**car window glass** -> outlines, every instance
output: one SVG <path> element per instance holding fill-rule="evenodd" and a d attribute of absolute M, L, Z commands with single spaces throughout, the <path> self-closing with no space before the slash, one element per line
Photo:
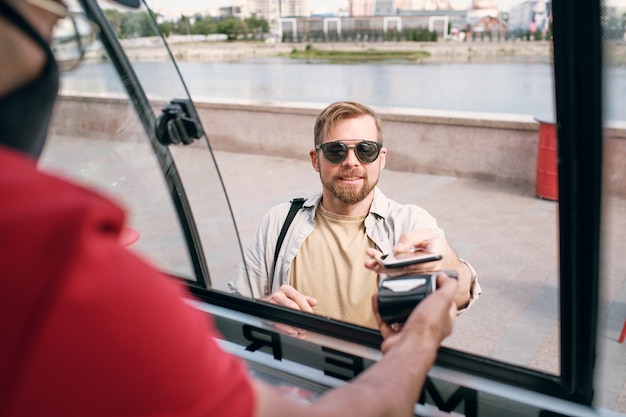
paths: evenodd
<path fill-rule="evenodd" d="M 166 184 L 136 110 L 118 74 L 101 43 L 97 41 L 88 50 L 84 63 L 72 72 L 62 74 L 60 94 L 52 124 L 51 133 L 41 161 L 42 166 L 78 182 L 92 187 L 122 205 L 126 211 L 128 232 L 123 233 L 124 244 L 146 257 L 164 270 L 184 276 L 193 276 L 193 272 L 175 208 L 169 195 Z M 80 10 L 76 3 L 67 3 L 71 10 Z"/>
<path fill-rule="evenodd" d="M 477 270 L 483 294 L 473 307 L 459 317 L 453 336 L 444 343 L 447 347 L 556 375 L 560 373 L 559 343 L 558 194 L 555 190 L 554 113 L 552 60 L 548 24 L 539 31 L 517 33 L 504 44 L 498 36 L 476 29 L 469 38 L 438 43 L 428 57 L 358 62 L 291 56 L 291 50 L 304 50 L 324 35 L 316 32 L 308 41 L 278 43 L 273 35 L 266 42 L 234 43 L 173 33 L 167 38 L 212 147 L 203 138 L 189 146 L 169 146 L 191 205 L 213 289 L 227 289 L 227 282 L 236 276 L 242 259 L 236 233 L 247 246 L 264 214 L 273 206 L 320 191 L 319 175 L 312 169 L 308 153 L 313 145 L 313 123 L 318 112 L 333 100 L 352 99 L 373 106 L 381 115 L 388 155 L 379 185 L 388 198 L 425 207 L 437 220 L 451 245 Z M 129 206 L 129 223 L 141 236 L 132 246 L 162 268 L 194 281 L 196 275 L 175 206 L 171 203 L 170 190 L 117 72 L 102 49 L 93 49 L 88 63 L 63 78 L 62 95 L 50 144 L 43 163 L 93 185 Z M 156 118 L 171 99 L 187 97 L 187 92 L 147 10 L 113 9 L 109 2 L 100 3 L 112 25 L 119 31 L 122 45 L 151 103 Z M 617 277 L 622 269 L 619 262 L 622 201 L 614 170 L 605 170 L 605 186 L 612 191 L 605 201 L 606 218 L 604 240 L 611 249 L 605 260 L 605 277 Z M 606 320 L 602 336 L 612 338 L 622 323 L 623 279 L 609 278 L 604 284 Z M 623 67 L 617 62 L 607 70 L 607 116 L 613 123 L 623 123 L 617 92 L 623 88 Z M 620 128 L 606 130 L 618 139 L 607 139 L 606 168 L 616 167 L 620 153 L 610 151 L 623 135 Z M 362 18 L 351 32 L 344 23 L 342 34 L 349 42 L 361 41 L 375 32 L 363 29 Z M 83 154 L 64 151 L 78 147 L 89 149 Z M 403 39 L 393 45 L 415 45 L 414 41 Z M 541 22 L 548 9 L 535 11 Z M 232 223 L 229 204 L 233 211 L 238 229 Z"/>
<path fill-rule="evenodd" d="M 626 9 L 617 2 L 607 2 L 604 12 L 603 21 L 604 60 L 603 77 L 604 88 L 603 106 L 604 120 L 602 196 L 600 255 L 600 287 L 599 292 L 598 349 L 597 377 L 597 403 L 606 408 L 624 413 L 626 409 L 623 399 L 626 395 L 626 385 L 614 382 L 617 374 L 615 364 L 620 361 L 626 339 L 626 263 L 623 255 L 626 251 L 626 237 L 624 233 L 626 226 L 626 190 L 623 159 L 625 154 L 626 120 L 623 110 L 625 72 L 624 71 L 624 19 L 626 15 Z"/>
<path fill-rule="evenodd" d="M 542 39 L 550 31 L 548 27 L 531 40 L 518 38 L 500 44 L 475 31 L 475 40 L 438 42 L 429 56 L 418 59 L 352 60 L 290 54 L 289 50 L 324 49 L 322 33 L 289 45 L 283 56 L 253 56 L 267 53 L 267 45 L 238 44 L 239 59 L 191 59 L 183 44 L 176 47 L 182 72 L 199 107 L 210 109 L 210 134 L 232 203 L 244 246 L 250 243 L 255 229 L 269 208 L 297 197 L 309 197 L 321 190 L 319 176 L 310 164 L 309 151 L 313 146 L 313 123 L 320 110 L 335 100 L 351 99 L 373 106 L 381 115 L 388 162 L 378 183 L 384 194 L 398 202 L 419 205 L 435 217 L 452 246 L 476 269 L 484 294 L 459 320 L 452 337 L 444 343 L 448 347 L 553 374 L 560 374 L 558 302 L 558 197 L 549 186 L 538 194 L 536 188 L 540 119 L 550 131 L 554 102 L 551 42 Z M 341 35 L 351 46 L 362 31 L 348 29 L 348 19 L 342 23 Z M 222 44 L 206 42 L 205 51 L 213 51 L 214 57 L 227 54 Z M 549 163 L 540 168 L 549 183 L 556 180 L 554 167 Z M 415 48 L 415 42 L 403 40 L 393 44 L 396 49 Z M 384 49 L 388 44 L 372 42 L 366 47 Z M 493 48 L 504 48 L 508 53 L 495 53 Z"/>
<path fill-rule="evenodd" d="M 122 80 L 112 58 L 99 42 L 89 49 L 84 63 L 74 71 L 63 74 L 61 81 L 61 95 L 53 124 L 52 134 L 42 162 L 47 167 L 95 188 L 119 202 L 126 208 L 133 242 L 131 247 L 168 272 L 195 282 L 198 272 L 194 255 L 189 253 L 186 233 L 179 219 L 183 211 L 188 210 L 190 217 L 195 216 L 201 250 L 211 285 L 218 289 L 226 289 L 226 283 L 235 273 L 241 262 L 241 254 L 236 232 L 214 160 L 204 136 L 190 145 L 171 145 L 168 152 L 159 147 L 157 159 L 149 137 L 155 134 L 136 113 L 126 85 L 144 90 L 152 107 L 140 110 L 149 119 L 159 120 L 163 108 L 176 99 L 188 99 L 185 87 L 147 9 L 129 9 L 104 1 L 99 3 L 112 27 L 123 31 L 120 42 L 140 83 L 127 79 Z M 180 187 L 164 180 L 164 171 L 174 172 Z M 173 203 L 172 195 L 188 200 L 190 208 L 180 207 Z M 159 64 L 156 68 L 152 63 L 158 57 Z"/>
<path fill-rule="evenodd" d="M 548 192 L 538 196 L 536 186 L 540 120 L 548 121 L 554 109 L 552 59 L 549 41 L 533 37 L 532 41 L 517 39 L 505 44 L 509 53 L 494 54 L 488 38 L 476 31 L 471 40 L 436 44 L 440 47 L 455 48 L 452 60 L 443 51 L 418 59 L 337 61 L 322 57 L 298 58 L 297 54 L 275 55 L 286 47 L 268 42 L 227 43 L 173 31 L 167 39 L 208 136 L 226 188 L 244 247 L 251 242 L 255 229 L 269 208 L 294 198 L 310 196 L 321 190 L 319 177 L 310 164 L 309 151 L 313 146 L 313 125 L 318 112 L 332 101 L 351 99 L 373 106 L 381 115 L 388 161 L 378 186 L 389 197 L 401 203 L 416 204 L 434 215 L 452 246 L 476 269 L 484 294 L 459 320 L 454 334 L 445 344 L 455 349 L 555 374 L 559 374 L 557 211 L 559 198 Z M 149 98 L 164 101 L 154 105 L 156 111 L 182 88 L 165 51 L 151 37 L 134 35 L 121 40 Z M 177 164 L 189 193 L 199 198 L 190 198 L 199 230 L 209 231 L 221 220 L 209 205 L 223 196 L 212 172 L 195 146 L 191 147 L 169 147 L 174 157 L 184 162 Z M 202 237 L 202 245 L 217 245 L 206 258 L 229 256 L 221 239 L 208 234 Z M 343 22 L 341 35 L 354 41 L 362 31 Z M 286 50 L 306 50 L 307 42 L 290 43 Z M 414 47 L 415 41 L 401 40 L 396 45 Z M 223 277 L 236 275 L 234 265 Z"/>

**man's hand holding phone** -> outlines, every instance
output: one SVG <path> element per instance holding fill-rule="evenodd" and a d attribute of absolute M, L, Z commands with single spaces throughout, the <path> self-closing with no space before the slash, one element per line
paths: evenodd
<path fill-rule="evenodd" d="M 370 258 L 365 263 L 365 267 L 378 273 L 390 276 L 396 276 L 404 274 L 426 273 L 446 269 L 457 269 L 455 263 L 449 261 L 456 255 L 442 235 L 421 227 L 411 231 L 403 233 L 387 255 L 374 248 L 367 249 L 367 254 Z"/>
<path fill-rule="evenodd" d="M 400 251 L 384 254 L 374 249 L 368 249 L 367 253 L 371 258 L 366 262 L 365 266 L 381 275 L 390 276 L 396 276 L 408 274 L 425 273 L 443 269 L 442 268 L 443 255 L 439 253 L 433 253 L 419 248 L 415 249 Z"/>
<path fill-rule="evenodd" d="M 445 270 L 452 270 L 458 273 L 458 287 L 456 300 L 458 308 L 464 308 L 471 299 L 472 272 L 470 268 L 449 245 L 443 236 L 425 228 L 419 228 L 402 234 L 392 249 L 394 256 L 405 262 L 394 262 L 390 268 L 385 263 L 389 264 L 393 262 L 388 256 L 383 259 L 384 254 L 374 248 L 366 249 L 369 259 L 365 261 L 365 267 L 377 273 L 382 278 L 395 277 L 412 274 L 425 274 Z M 441 257 L 437 260 L 432 259 L 425 262 L 426 256 L 440 253 Z M 421 257 L 410 262 L 405 258 Z"/>

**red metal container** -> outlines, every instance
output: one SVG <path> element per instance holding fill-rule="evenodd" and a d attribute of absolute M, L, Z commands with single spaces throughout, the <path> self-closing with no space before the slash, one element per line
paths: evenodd
<path fill-rule="evenodd" d="M 539 124 L 539 133 L 536 177 L 536 195 L 541 198 L 556 201 L 558 200 L 558 160 L 557 143 L 556 126 L 552 118 L 534 118 Z"/>

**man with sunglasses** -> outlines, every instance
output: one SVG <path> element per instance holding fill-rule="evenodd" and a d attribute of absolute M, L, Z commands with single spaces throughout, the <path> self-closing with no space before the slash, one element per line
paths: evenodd
<path fill-rule="evenodd" d="M 393 273 L 417 273 L 440 270 L 457 270 L 459 277 L 459 284 L 455 300 L 460 311 L 467 308 L 479 295 L 481 291 L 473 268 L 449 246 L 435 219 L 422 208 L 409 204 L 403 205 L 387 198 L 377 186 L 381 172 L 386 163 L 386 149 L 383 145 L 382 123 L 372 109 L 359 103 L 344 101 L 331 104 L 318 115 L 314 128 L 315 146 L 310 152 L 311 165 L 319 174 L 322 185 L 322 191 L 304 202 L 284 236 L 284 241 L 276 253 L 276 243 L 290 206 L 286 203 L 276 206 L 265 215 L 245 253 L 245 267 L 231 286 L 241 294 L 263 299 L 272 303 L 373 328 L 379 327 L 370 307 L 370 297 L 378 291 L 379 275 L 391 272 L 382 268 L 375 260 L 376 256 L 387 253 L 417 249 L 443 255 L 441 260 L 395 269 Z"/>
<path fill-rule="evenodd" d="M 59 66 L 48 45 L 53 25 L 60 18 L 70 18 L 61 3 L 50 0 L 0 0 L 0 196 L 0 341 L 0 416 L 25 416 L 255 416 L 259 417 L 355 415 L 366 416 L 410 415 L 441 341 L 450 334 L 457 310 L 453 301 L 458 282 L 441 273 L 438 277 L 439 290 L 419 305 L 399 332 L 381 322 L 383 358 L 351 383 L 328 393 L 312 405 L 304 405 L 249 377 L 242 362 L 221 350 L 215 339 L 219 335 L 206 316 L 183 300 L 189 296 L 157 270 L 121 245 L 118 239 L 125 219 L 122 209 L 96 193 L 39 170 L 36 161 L 43 146 L 52 109 L 57 94 Z"/>

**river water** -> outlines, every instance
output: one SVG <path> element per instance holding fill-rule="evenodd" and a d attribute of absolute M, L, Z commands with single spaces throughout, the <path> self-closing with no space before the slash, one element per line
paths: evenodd
<path fill-rule="evenodd" d="M 448 63 L 442 64 L 421 64 L 400 62 L 340 64 L 321 61 L 309 62 L 277 57 L 239 60 L 234 62 L 182 62 L 178 64 L 192 98 L 197 99 L 255 102 L 310 103 L 325 105 L 337 100 L 356 100 L 375 107 L 395 107 L 417 109 L 540 115 L 550 115 L 554 109 L 554 88 L 552 65 L 547 62 Z M 100 93 L 119 91 L 117 76 L 108 64 L 87 64 L 64 76 L 63 85 L 67 90 Z M 135 63 L 134 67 L 147 90 L 163 97 L 180 97 L 180 85 L 169 81 L 173 77 L 171 63 Z M 626 120 L 624 101 L 626 100 L 626 67 L 607 69 L 605 77 L 606 88 L 605 113 L 609 120 Z"/>

